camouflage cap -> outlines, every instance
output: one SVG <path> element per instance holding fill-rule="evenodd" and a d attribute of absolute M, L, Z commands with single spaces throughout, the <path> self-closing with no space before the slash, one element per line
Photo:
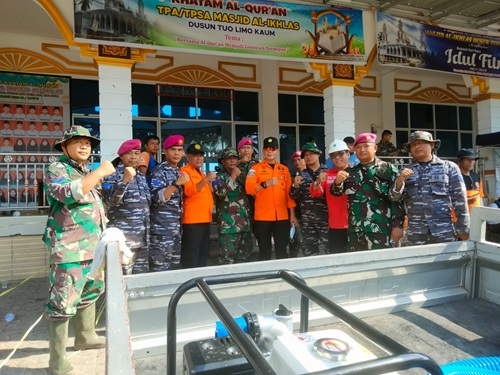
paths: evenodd
<path fill-rule="evenodd" d="M 91 136 L 90 131 L 86 128 L 82 126 L 72 126 L 64 131 L 61 139 L 54 143 L 54 148 L 59 151 L 62 151 L 62 144 L 68 140 L 75 137 L 79 137 L 88 138 L 91 143 L 92 149 L 96 148 L 101 142 L 98 138 Z"/>
<path fill-rule="evenodd" d="M 301 151 L 301 158 L 304 158 L 304 155 L 307 150 L 316 154 L 322 154 L 322 152 L 318 149 L 317 145 L 313 142 L 308 142 L 302 146 Z"/>
<path fill-rule="evenodd" d="M 240 156 L 238 152 L 235 148 L 231 147 L 226 147 L 221 153 L 219 158 L 218 160 L 220 164 L 221 162 L 221 161 L 230 157 L 235 157 L 240 158 Z"/>
<path fill-rule="evenodd" d="M 424 131 L 416 131 L 412 133 L 411 133 L 409 141 L 410 145 L 414 142 L 418 140 L 421 140 L 435 144 L 434 151 L 436 151 L 439 149 L 441 142 L 440 140 L 434 140 L 432 134 L 428 132 Z"/>

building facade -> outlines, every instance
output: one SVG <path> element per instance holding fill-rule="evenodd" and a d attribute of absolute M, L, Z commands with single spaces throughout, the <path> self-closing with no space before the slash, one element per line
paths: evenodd
<path fill-rule="evenodd" d="M 420 58 L 419 46 L 405 46 L 403 33 L 399 45 L 388 45 L 387 40 L 377 41 L 375 12 L 364 11 L 365 45 L 368 62 L 364 65 L 310 63 L 169 51 L 148 46 L 132 48 L 115 45 L 97 45 L 75 39 L 73 31 L 78 26 L 81 32 L 98 34 L 102 40 L 113 40 L 113 34 L 126 35 L 127 40 L 138 43 L 150 33 L 143 11 L 133 12 L 122 7 L 119 1 L 105 1 L 106 7 L 101 11 L 75 17 L 79 24 L 75 25 L 73 2 L 65 0 L 3 0 L 3 23 L 0 27 L 0 71 L 15 74 L 56 76 L 70 78 L 70 94 L 67 100 L 72 114 L 63 125 L 78 124 L 88 127 L 102 139 L 100 157 L 111 161 L 123 140 L 155 134 L 163 139 L 171 134 L 184 134 L 186 142 L 195 141 L 207 144 L 206 170 L 212 170 L 217 162 L 217 155 L 224 147 L 233 146 L 243 137 L 253 137 L 256 152 L 261 151 L 259 141 L 268 136 L 279 137 L 281 142 L 280 159 L 287 164 L 291 154 L 304 143 L 313 140 L 323 151 L 333 139 L 371 131 L 380 133 L 385 129 L 391 130 L 398 146 L 402 146 L 411 132 L 418 129 L 431 131 L 442 140 L 440 156 L 453 157 L 459 148 L 475 146 L 475 135 L 500 130 L 500 87 L 499 80 L 407 68 L 398 68 L 379 65 L 377 61 L 377 45 L 381 44 L 389 59 Z M 488 159 L 482 168 L 490 199 L 496 199 L 495 157 L 492 149 L 483 149 L 480 156 Z M 0 279 L 23 277 L 28 270 L 13 275 L 11 269 L 0 270 Z M 2 224 L 3 236 L 12 236 L 12 224 Z M 183 95 L 180 90 L 205 90 L 203 95 Z"/>

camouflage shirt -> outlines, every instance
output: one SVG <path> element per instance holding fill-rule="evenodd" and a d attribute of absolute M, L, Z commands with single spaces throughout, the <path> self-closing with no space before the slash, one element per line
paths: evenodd
<path fill-rule="evenodd" d="M 167 162 L 162 162 L 153 169 L 151 173 L 151 198 L 152 202 L 151 209 L 151 233 L 162 235 L 170 235 L 172 227 L 180 228 L 182 213 L 182 186 L 174 191 L 168 199 L 165 199 L 164 194 L 165 189 L 170 186 L 180 177 L 180 169 L 177 167 L 173 167 Z"/>
<path fill-rule="evenodd" d="M 377 156 L 389 156 L 389 154 L 399 150 L 394 146 L 394 144 L 390 142 L 384 142 L 380 141 L 377 145 L 378 147 L 376 153 Z"/>
<path fill-rule="evenodd" d="M 104 178 L 102 188 L 103 198 L 107 208 L 108 226 L 117 227 L 123 231 L 126 239 L 126 243 L 129 248 L 134 249 L 148 246 L 149 242 L 150 212 L 150 208 L 151 200 L 149 188 L 145 178 L 141 173 L 137 172 L 135 177 L 127 183 L 123 182 L 124 166 L 121 162 L 116 168 L 115 173 Z"/>
<path fill-rule="evenodd" d="M 468 211 L 465 185 L 459 167 L 454 163 L 439 158 L 435 154 L 429 163 L 420 163 L 414 159 L 408 167 L 414 172 L 405 181 L 401 191 L 397 192 L 392 188 L 390 194 L 392 200 L 405 202 L 408 210 L 408 234 L 425 234 L 429 232 L 434 235 L 441 233 L 450 233 L 450 239 L 454 238 L 455 233 L 464 234 L 469 232 L 470 217 Z M 453 206 L 457 220 L 454 228 L 451 211 Z"/>
<path fill-rule="evenodd" d="M 44 188 L 50 208 L 43 240 L 51 253 L 50 264 L 56 264 L 78 262 L 94 259 L 94 249 L 98 242 L 101 232 L 105 229 L 106 221 L 103 205 L 100 196 L 95 188 L 84 195 L 82 191 L 82 180 L 89 172 L 86 168 L 82 168 L 73 160 L 65 156 L 61 156 L 59 161 L 51 164 L 47 167 L 44 180 Z"/>
<path fill-rule="evenodd" d="M 241 173 L 240 178 L 241 176 L 244 182 L 245 180 L 247 175 L 252 166 L 253 166 L 259 163 L 259 161 L 255 159 L 252 159 L 247 162 L 240 161 L 238 165 L 238 167 L 241 171 Z"/>
<path fill-rule="evenodd" d="M 403 224 L 405 213 L 403 203 L 390 201 L 389 196 L 389 190 L 391 189 L 397 174 L 397 168 L 391 164 L 376 158 L 373 162 L 364 165 L 360 163 L 353 167 L 345 169 L 349 174 L 348 178 L 339 186 L 331 185 L 331 193 L 335 196 L 340 196 L 345 192 L 348 198 L 348 209 L 349 213 L 348 224 L 348 232 L 354 232 L 360 231 L 364 232 L 381 233 L 390 236 L 392 228 L 403 228 Z"/>
<path fill-rule="evenodd" d="M 312 221 L 328 226 L 328 210 L 325 196 L 315 197 L 311 196 L 309 188 L 311 184 L 316 180 L 321 172 L 325 172 L 329 169 L 322 163 L 316 171 L 307 168 L 300 172 L 300 176 L 302 176 L 302 183 L 297 187 L 293 186 L 293 176 L 292 179 L 292 186 L 290 190 L 290 195 L 296 202 L 300 210 L 301 216 L 310 221 Z"/>
<path fill-rule="evenodd" d="M 245 177 L 242 172 L 234 182 L 230 177 L 230 174 L 223 166 L 217 174 L 217 178 L 213 183 L 214 191 L 216 198 L 217 221 L 219 232 L 224 234 L 237 233 L 241 231 L 250 230 L 249 203 L 245 188 Z"/>

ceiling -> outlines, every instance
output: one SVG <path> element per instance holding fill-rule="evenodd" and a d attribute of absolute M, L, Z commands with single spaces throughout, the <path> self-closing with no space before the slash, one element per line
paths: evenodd
<path fill-rule="evenodd" d="M 479 33 L 487 31 L 500 32 L 500 0 L 475 1 L 473 0 L 324 0 L 324 3 L 329 5 L 349 7 L 355 9 L 370 10 L 388 13 L 396 16 L 453 27 L 477 30 Z"/>

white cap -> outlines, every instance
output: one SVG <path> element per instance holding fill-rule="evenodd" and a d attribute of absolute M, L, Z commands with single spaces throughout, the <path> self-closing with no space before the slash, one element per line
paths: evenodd
<path fill-rule="evenodd" d="M 330 154 L 338 151 L 342 151 L 346 150 L 349 151 L 349 148 L 345 142 L 341 140 L 337 139 L 336 139 L 330 144 L 328 154 Z"/>

